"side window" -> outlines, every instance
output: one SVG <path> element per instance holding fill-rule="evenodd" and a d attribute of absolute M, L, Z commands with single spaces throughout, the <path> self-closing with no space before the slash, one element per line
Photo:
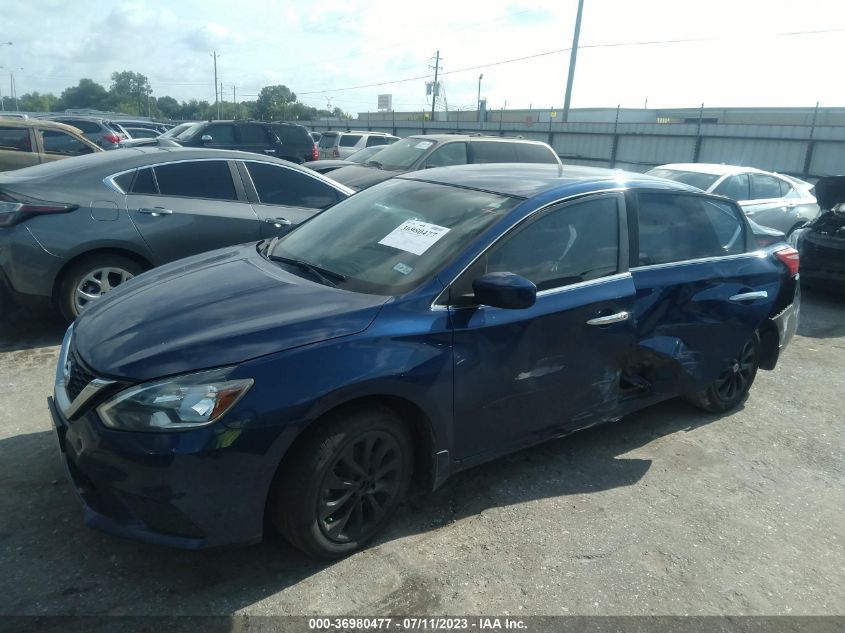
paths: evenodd
<path fill-rule="evenodd" d="M 516 154 L 514 144 L 507 142 L 485 141 L 472 141 L 473 163 L 494 163 L 517 162 Z"/>
<path fill-rule="evenodd" d="M 159 193 L 153 173 L 152 168 L 145 168 L 137 171 L 134 181 L 132 184 L 131 192 L 135 194 L 149 194 L 154 195 Z"/>
<path fill-rule="evenodd" d="M 618 273 L 619 248 L 618 203 L 616 197 L 607 196 L 572 204 L 554 210 L 507 236 L 478 259 L 453 286 L 450 297 L 472 297 L 472 282 L 483 274 L 494 272 L 513 272 L 534 282 L 539 291 L 561 287 Z"/>
<path fill-rule="evenodd" d="M 697 196 L 678 194 L 659 194 L 643 193 L 638 196 L 639 265 L 661 264 L 740 253 L 745 250 L 742 221 L 738 218 L 732 205 L 722 204 Z"/>
<path fill-rule="evenodd" d="M 91 153 L 92 149 L 78 139 L 60 130 L 41 130 L 41 136 L 45 154 L 73 156 L 84 154 Z"/>
<path fill-rule="evenodd" d="M 87 134 L 101 132 L 101 125 L 93 121 L 83 120 L 63 120 L 62 122 L 77 128 L 78 129 Z"/>
<path fill-rule="evenodd" d="M 366 143 L 366 147 L 378 146 L 387 144 L 387 140 L 386 137 L 380 136 L 369 136 Z"/>
<path fill-rule="evenodd" d="M 559 162 L 557 157 L 549 146 L 544 144 L 522 143 L 514 143 L 517 156 L 518 162 L 529 163 L 547 163 L 556 164 Z"/>
<path fill-rule="evenodd" d="M 757 200 L 779 198 L 781 197 L 779 179 L 763 174 L 751 174 L 752 192 L 752 199 Z"/>
<path fill-rule="evenodd" d="M 256 124 L 243 124 L 239 126 L 240 144 L 245 145 L 257 145 L 266 146 L 269 142 L 268 136 L 263 127 Z"/>
<path fill-rule="evenodd" d="M 249 172 L 261 203 L 266 204 L 322 209 L 338 201 L 339 195 L 337 191 L 328 185 L 312 177 L 295 170 L 266 163 L 246 162 L 245 164 Z"/>
<path fill-rule="evenodd" d="M 467 154 L 466 143 L 456 142 L 443 144 L 431 154 L 427 159 L 425 163 L 426 167 L 436 167 L 456 165 L 462 165 L 467 163 Z"/>
<path fill-rule="evenodd" d="M 750 199 L 749 182 L 748 174 L 744 173 L 730 176 L 720 183 L 713 192 L 719 195 L 722 195 L 737 201 L 745 201 Z"/>
<path fill-rule="evenodd" d="M 225 200 L 237 200 L 237 197 L 228 163 L 220 159 L 210 161 L 193 161 L 156 166 L 154 170 L 160 193 L 164 195 Z"/>
<path fill-rule="evenodd" d="M 221 124 L 214 124 L 201 131 L 200 137 L 204 135 L 209 135 L 213 137 L 211 143 L 217 145 L 235 145 L 234 127 L 233 125 Z"/>
<path fill-rule="evenodd" d="M 702 203 L 704 210 L 715 232 L 724 255 L 730 255 L 739 254 L 745 251 L 744 224 L 738 215 L 740 212 L 732 205 L 703 199 Z"/>
<path fill-rule="evenodd" d="M 136 172 L 131 171 L 120 175 L 113 178 L 114 183 L 125 193 L 130 191 L 133 180 Z"/>
<path fill-rule="evenodd" d="M 343 134 L 340 139 L 339 146 L 344 147 L 352 147 L 356 145 L 358 141 L 362 138 L 361 135 Z"/>
<path fill-rule="evenodd" d="M 25 128 L 9 127 L 0 127 L 0 150 L 6 150 L 28 152 L 32 152 L 29 129 Z"/>

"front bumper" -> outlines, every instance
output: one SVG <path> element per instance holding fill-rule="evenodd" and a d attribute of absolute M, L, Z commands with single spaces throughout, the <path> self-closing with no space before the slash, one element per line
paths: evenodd
<path fill-rule="evenodd" d="M 118 536 L 150 543 L 189 549 L 259 542 L 262 537 L 264 508 L 270 484 L 278 464 L 273 458 L 280 443 L 279 432 L 268 429 L 249 431 L 214 426 L 182 433 L 136 433 L 111 430 L 103 426 L 93 410 L 71 421 L 63 415 L 54 398 L 47 398 L 59 449 L 70 480 L 84 507 L 86 525 Z"/>

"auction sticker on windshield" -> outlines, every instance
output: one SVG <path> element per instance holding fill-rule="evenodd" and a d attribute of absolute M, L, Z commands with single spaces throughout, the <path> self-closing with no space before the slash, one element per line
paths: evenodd
<path fill-rule="evenodd" d="M 417 255 L 421 255 L 429 249 L 432 245 L 449 232 L 449 228 L 436 225 L 416 220 L 407 220 L 379 241 L 379 244 L 396 248 Z"/>

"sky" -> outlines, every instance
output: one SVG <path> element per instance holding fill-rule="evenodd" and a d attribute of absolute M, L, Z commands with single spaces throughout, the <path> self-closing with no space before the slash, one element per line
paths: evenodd
<path fill-rule="evenodd" d="M 101 1 L 31 0 L 4 3 L 0 34 L 0 59 L 0 92 L 9 95 L 9 70 L 14 70 L 18 95 L 33 91 L 59 93 L 85 76 L 108 86 L 111 72 L 130 69 L 149 76 L 154 96 L 214 100 L 212 50 L 218 51 L 218 77 L 228 101 L 235 87 L 239 100 L 253 100 L 262 86 L 284 83 L 307 105 L 339 107 L 351 113 L 376 111 L 378 94 L 392 94 L 396 111 L 428 108 L 424 75 L 431 81 L 434 53 L 440 50 L 444 97 L 449 109 L 475 109 L 479 74 L 483 73 L 481 93 L 491 108 L 561 107 L 564 95 L 574 24 L 578 0 L 447 0 L 313 0 L 296 2 L 285 0 L 155 0 Z M 585 0 L 571 107 L 623 107 L 780 106 L 845 106 L 845 82 L 841 81 L 845 33 L 845 3 L 838 0 Z M 421 78 L 381 86 L 359 87 L 417 77 Z M 498 62 L 559 51 L 509 63 Z"/>

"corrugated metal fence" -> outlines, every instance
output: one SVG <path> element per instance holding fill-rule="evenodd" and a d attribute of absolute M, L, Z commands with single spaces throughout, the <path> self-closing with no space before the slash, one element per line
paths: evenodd
<path fill-rule="evenodd" d="M 449 121 L 400 121 L 359 119 L 347 121 L 314 121 L 307 125 L 316 131 L 353 129 L 388 132 L 402 137 L 419 134 L 454 133 L 480 133 L 493 135 L 516 136 L 547 142 L 555 149 L 565 163 L 620 168 L 635 171 L 645 171 L 656 165 L 677 162 L 706 162 L 750 166 L 812 179 L 827 175 L 845 174 L 845 126 L 827 126 L 670 123 L 535 123 L 531 124 L 499 123 L 472 123 Z"/>

